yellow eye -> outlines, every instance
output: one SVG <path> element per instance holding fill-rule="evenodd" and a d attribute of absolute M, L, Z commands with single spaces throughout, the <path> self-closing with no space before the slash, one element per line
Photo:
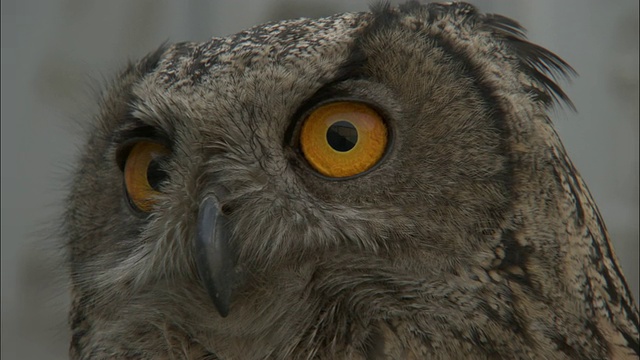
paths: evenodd
<path fill-rule="evenodd" d="M 129 197 L 134 205 L 142 211 L 149 212 L 152 208 L 155 202 L 155 196 L 159 194 L 159 184 L 166 178 L 166 174 L 160 167 L 160 160 L 169 154 L 169 150 L 164 146 L 158 143 L 149 141 L 140 141 L 134 145 L 127 157 L 124 169 L 124 176 L 126 189 Z"/>
<path fill-rule="evenodd" d="M 387 146 L 388 136 L 387 129 L 382 118 L 374 109 L 363 103 L 345 101 L 332 103 L 322 106 L 315 110 L 306 118 L 301 130 L 300 139 L 300 145 L 305 158 L 313 168 L 323 175 L 337 178 L 353 176 L 368 170 L 378 162 L 383 155 Z"/>

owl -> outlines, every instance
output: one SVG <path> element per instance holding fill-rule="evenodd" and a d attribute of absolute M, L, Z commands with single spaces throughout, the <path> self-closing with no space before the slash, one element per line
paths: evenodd
<path fill-rule="evenodd" d="M 572 68 L 556 55 L 526 40 L 519 23 L 502 16 L 482 13 L 466 3 L 409 3 L 396 7 L 380 3 L 367 12 L 267 23 L 224 38 L 166 45 L 126 69 L 107 87 L 79 160 L 66 203 L 65 222 L 72 298 L 70 358 L 74 359 L 638 359 L 639 314 L 594 201 L 556 134 L 548 113 L 555 104 L 572 105 L 556 79 L 574 75 Z"/>

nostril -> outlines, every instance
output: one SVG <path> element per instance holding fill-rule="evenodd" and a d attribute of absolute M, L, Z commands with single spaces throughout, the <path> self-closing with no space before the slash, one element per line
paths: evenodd
<path fill-rule="evenodd" d="M 221 208 L 221 212 L 225 215 L 230 215 L 233 213 L 233 209 L 234 210 L 232 205 L 228 203 L 224 203 L 226 204 L 222 204 Z"/>

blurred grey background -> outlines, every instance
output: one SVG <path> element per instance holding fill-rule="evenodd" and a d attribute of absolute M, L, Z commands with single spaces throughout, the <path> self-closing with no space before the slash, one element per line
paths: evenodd
<path fill-rule="evenodd" d="M 1 2 L 2 22 L 1 142 L 2 350 L 2 359 L 67 359 L 68 333 L 66 329 L 67 293 L 59 241 L 54 235 L 69 172 L 81 140 L 78 136 L 78 122 L 88 121 L 96 110 L 96 90 L 129 60 L 134 60 L 153 50 L 164 41 L 205 40 L 212 36 L 227 35 L 264 21 L 303 16 L 314 17 L 347 11 L 365 11 L 370 1 L 325 0 L 321 1 L 248 0 L 224 1 L 154 1 L 14 0 Z M 593 0 L 497 1 L 473 1 L 482 11 L 500 13 L 516 19 L 528 29 L 529 38 L 557 53 L 575 67 L 580 75 L 573 84 L 563 84 L 578 109 L 578 114 L 559 109 L 552 116 L 570 155 L 588 183 L 604 217 L 631 287 L 638 299 L 638 130 L 638 0 L 607 2 Z"/>

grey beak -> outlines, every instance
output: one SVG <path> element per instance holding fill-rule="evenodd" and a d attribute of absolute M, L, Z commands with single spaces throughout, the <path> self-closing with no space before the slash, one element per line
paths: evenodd
<path fill-rule="evenodd" d="M 230 245 L 230 233 L 228 229 L 227 220 L 221 209 L 221 205 L 215 196 L 207 196 L 200 205 L 197 223 L 197 233 L 195 241 L 195 260 L 200 278 L 213 303 L 222 317 L 228 316 L 232 292 L 235 282 L 235 268 L 236 256 Z"/>

